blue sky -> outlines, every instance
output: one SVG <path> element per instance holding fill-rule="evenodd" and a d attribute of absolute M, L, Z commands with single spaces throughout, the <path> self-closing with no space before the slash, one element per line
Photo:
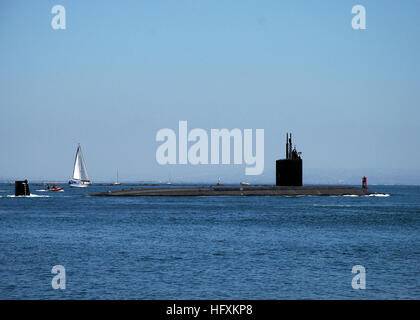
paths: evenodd
<path fill-rule="evenodd" d="M 420 62 L 420 1 L 368 1 L 364 0 L 286 1 L 94 1 L 37 1 L 2 1 L 0 5 L 0 179 L 67 179 L 71 174 L 77 142 L 82 144 L 89 173 L 93 181 L 113 180 L 118 168 L 121 180 L 158 180 L 215 181 L 220 174 L 226 181 L 252 180 L 262 182 L 274 182 L 274 160 L 284 156 L 284 139 L 286 131 L 292 131 L 299 149 L 303 152 L 306 182 L 315 183 L 315 176 L 324 182 L 353 181 L 350 177 L 343 178 L 343 169 L 353 171 L 355 182 L 360 180 L 359 174 L 371 174 L 374 182 L 404 182 L 395 177 L 388 181 L 383 177 L 389 172 L 402 172 L 413 181 L 413 176 L 420 177 L 419 123 L 420 119 Z M 265 129 L 265 175 L 251 178 L 244 177 L 244 166 L 161 166 L 156 163 L 155 153 L 159 143 L 154 140 L 160 128 L 177 128 L 179 120 L 187 120 L 190 128 Z M 351 27 L 352 5 L 363 4 L 367 11 L 367 30 L 354 31 Z M 56 3 L 66 7 L 67 30 L 53 30 L 51 9 Z M 330 173 L 319 178 L 317 169 Z"/>

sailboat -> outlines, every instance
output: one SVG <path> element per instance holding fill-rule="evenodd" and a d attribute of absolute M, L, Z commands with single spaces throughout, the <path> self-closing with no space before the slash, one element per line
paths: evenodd
<path fill-rule="evenodd" d="M 168 180 L 166 184 L 168 185 L 172 185 L 171 179 L 171 175 L 169 175 Z"/>
<path fill-rule="evenodd" d="M 113 183 L 113 185 L 121 185 L 120 181 L 119 183 L 118 174 L 118 169 L 117 171 L 117 178 L 116 182 Z"/>
<path fill-rule="evenodd" d="M 86 187 L 91 184 L 83 157 L 80 144 L 78 144 L 75 160 L 74 164 L 73 177 L 69 182 L 70 187 Z"/>

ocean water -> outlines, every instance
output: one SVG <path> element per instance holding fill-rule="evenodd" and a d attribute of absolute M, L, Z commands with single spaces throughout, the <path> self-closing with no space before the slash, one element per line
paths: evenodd
<path fill-rule="evenodd" d="M 83 195 L 122 187 L 92 186 L 86 189 L 70 189 L 67 185 L 64 192 L 44 192 L 42 187 L 31 185 L 31 192 L 39 197 L 23 198 L 7 197 L 15 192 L 12 185 L 0 184 L 0 299 L 420 299 L 420 187 L 408 186 L 373 186 L 374 190 L 383 195 L 378 197 L 150 197 L 117 198 L 87 197 Z M 52 276 L 51 270 L 54 265 L 64 265 L 66 272 L 66 290 L 54 290 L 51 285 Z M 352 289 L 352 268 L 357 264 L 366 268 L 366 290 Z"/>

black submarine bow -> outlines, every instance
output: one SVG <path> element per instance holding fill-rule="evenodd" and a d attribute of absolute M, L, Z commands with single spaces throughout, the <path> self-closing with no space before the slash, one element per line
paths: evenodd
<path fill-rule="evenodd" d="M 25 181 L 15 181 L 15 196 L 29 196 L 30 194 L 30 192 L 28 180 L 23 180 Z"/>
<path fill-rule="evenodd" d="M 296 150 L 296 147 L 293 147 L 292 138 L 292 134 L 287 133 L 286 138 L 286 159 L 276 160 L 276 186 L 303 186 L 303 169 L 302 171 L 303 164 L 301 156 L 301 153 Z"/>

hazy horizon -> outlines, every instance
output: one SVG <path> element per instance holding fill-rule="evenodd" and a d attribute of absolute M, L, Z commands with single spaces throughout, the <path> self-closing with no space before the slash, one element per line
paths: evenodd
<path fill-rule="evenodd" d="M 309 185 L 319 184 L 322 185 L 360 185 L 362 176 L 367 176 L 369 185 L 411 185 L 415 186 L 420 185 L 420 173 L 418 172 L 413 174 L 406 170 L 370 169 L 332 169 L 306 168 L 304 171 L 304 184 Z M 232 184 L 237 184 L 241 182 L 249 182 L 253 184 L 275 184 L 275 167 L 262 176 L 251 177 L 243 175 L 242 177 L 216 174 L 222 171 L 215 167 L 212 173 L 202 174 L 194 176 L 159 176 L 155 178 L 147 178 L 135 177 L 131 175 L 119 175 L 118 181 L 122 183 L 160 183 L 164 184 L 169 181 L 175 184 L 191 183 L 196 184 L 216 184 L 219 176 L 221 179 L 221 183 Z M 25 177 L 0 177 L 0 183 L 11 183 L 16 180 L 28 179 L 30 183 L 56 182 L 63 183 L 67 183 L 70 177 L 52 177 L 48 178 L 40 177 Z M 91 177 L 92 183 L 112 183 L 116 181 L 116 175 L 103 179 L 97 179 Z"/>

